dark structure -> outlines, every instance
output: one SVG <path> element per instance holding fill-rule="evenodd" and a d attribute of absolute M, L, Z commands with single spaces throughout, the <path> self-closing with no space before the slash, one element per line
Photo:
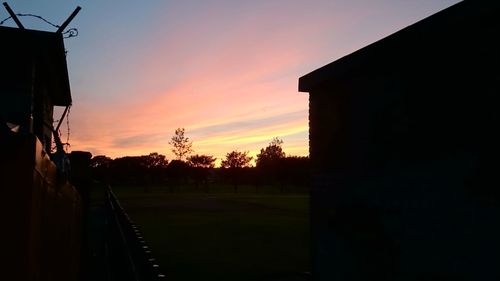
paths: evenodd
<path fill-rule="evenodd" d="M 19 28 L 0 27 L 0 156 L 0 207 L 0 220 L 2 224 L 1 240 L 3 245 L 0 257 L 2 261 L 1 279 L 26 280 L 77 280 L 79 275 L 81 242 L 81 221 L 82 211 L 81 196 L 70 182 L 69 160 L 57 135 L 58 126 L 53 126 L 53 106 L 70 106 L 71 99 L 62 32 L 64 28 L 78 10 L 63 24 L 60 30 L 54 33 L 25 29 L 8 5 L 3 4 Z M 52 136 L 57 147 L 56 151 L 52 152 Z"/>
<path fill-rule="evenodd" d="M 0 219 L 1 225 L 0 240 L 3 244 L 0 253 L 0 280 L 15 280 L 63 281 L 72 280 L 161 280 L 165 278 L 152 255 L 137 226 L 132 222 L 110 190 L 101 186 L 102 196 L 99 200 L 99 189 L 94 189 L 92 205 L 90 195 L 91 182 L 90 171 L 91 152 L 73 151 L 70 155 L 66 154 L 57 132 L 71 102 L 71 96 L 63 37 L 65 27 L 78 12 L 79 6 L 56 32 L 27 30 L 5 2 L 5 7 L 19 28 L 0 27 Z M 67 107 L 58 123 L 54 124 L 53 115 L 55 106 Z"/>
<path fill-rule="evenodd" d="M 30 30 L 23 30 L 16 28 L 0 27 L 0 34 L 2 41 L 0 48 L 2 56 L 2 65 L 0 69 L 1 99 L 0 109 L 2 121 L 19 127 L 20 131 L 35 133 L 47 151 L 50 151 L 51 140 L 52 136 L 53 112 L 53 106 L 71 106 L 71 96 L 66 63 L 65 51 L 61 34 L 49 32 Z"/>
<path fill-rule="evenodd" d="M 311 200 L 313 247 L 313 277 L 319 280 L 500 280 L 500 226 L 499 140 L 500 58 L 500 7 L 495 1 L 470 1 L 466 0 L 308 74 L 299 79 L 299 91 L 310 93 L 310 153 L 313 177 Z"/>

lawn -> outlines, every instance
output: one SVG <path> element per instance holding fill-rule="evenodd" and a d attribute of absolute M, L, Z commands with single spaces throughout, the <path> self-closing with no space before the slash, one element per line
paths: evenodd
<path fill-rule="evenodd" d="M 164 190 L 153 189 L 152 193 L 143 193 L 142 188 L 122 187 L 115 187 L 114 191 L 131 218 L 138 224 L 147 242 L 151 247 L 163 271 L 171 281 L 202 280 L 253 280 L 304 280 L 303 273 L 310 272 L 309 198 L 306 194 L 257 194 L 249 192 L 235 194 L 218 192 L 207 193 L 169 193 Z"/>

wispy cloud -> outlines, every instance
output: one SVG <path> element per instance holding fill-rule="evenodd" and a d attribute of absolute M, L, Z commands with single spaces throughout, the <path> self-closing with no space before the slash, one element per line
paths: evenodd
<path fill-rule="evenodd" d="M 120 137 L 113 140 L 113 147 L 126 150 L 128 148 L 141 147 L 156 146 L 160 142 L 164 142 L 169 138 L 164 134 L 160 134 L 149 133 L 145 134 L 141 134 L 128 136 L 124 137 Z"/>
<path fill-rule="evenodd" d="M 314 4 L 299 0 L 255 1 L 169 1 L 153 0 L 148 2 L 125 1 L 115 8 L 115 3 L 110 1 L 86 2 L 85 15 L 74 20 L 82 25 L 81 36 L 68 43 L 68 57 L 74 102 L 71 118 L 71 141 L 73 150 L 88 150 L 95 154 L 105 154 L 112 157 L 146 154 L 153 151 L 165 154 L 172 159 L 168 142 L 177 127 L 184 127 L 188 136 L 193 139 L 196 152 L 214 155 L 220 158 L 233 149 L 248 150 L 254 155 L 274 137 L 283 137 L 285 151 L 290 154 L 308 155 L 308 94 L 297 92 L 298 78 L 312 70 L 351 52 L 425 16 L 457 1 L 415 1 L 411 9 L 405 9 L 407 2 L 383 0 L 375 2 L 317 0 Z M 47 5 L 36 4 L 42 8 Z"/>

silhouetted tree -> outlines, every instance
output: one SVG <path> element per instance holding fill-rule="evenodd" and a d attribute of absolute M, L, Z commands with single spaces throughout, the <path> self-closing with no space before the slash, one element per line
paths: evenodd
<path fill-rule="evenodd" d="M 186 178 L 186 176 L 189 171 L 189 166 L 186 162 L 179 160 L 172 160 L 169 164 L 167 168 L 167 172 L 169 181 L 169 188 L 170 192 L 173 192 L 175 187 L 180 185 L 180 183 L 184 181 Z"/>
<path fill-rule="evenodd" d="M 163 168 L 167 167 L 168 163 L 168 160 L 167 160 L 165 155 L 158 154 L 157 152 L 153 152 L 148 155 L 144 156 L 140 156 L 142 157 L 143 165 L 147 168 L 149 169 L 154 168 Z"/>
<path fill-rule="evenodd" d="M 245 152 L 233 151 L 226 154 L 226 159 L 222 160 L 221 165 L 224 168 L 238 168 L 251 167 L 251 161 L 254 157 L 248 156 L 248 151 Z"/>
<path fill-rule="evenodd" d="M 168 143 L 174 147 L 171 150 L 177 158 L 177 160 L 183 160 L 183 158 L 187 156 L 191 153 L 193 152 L 192 146 L 192 142 L 190 141 L 188 137 L 185 136 L 185 129 L 183 128 L 179 128 L 174 131 L 176 132 L 175 133 L 173 137 L 172 135 L 171 141 Z"/>
<path fill-rule="evenodd" d="M 164 174 L 165 174 L 168 163 L 166 156 L 156 153 L 158 152 L 153 152 L 148 155 L 140 156 L 139 161 L 139 168 L 142 173 L 144 192 L 150 192 L 151 184 L 160 182 Z"/>
<path fill-rule="evenodd" d="M 277 137 L 275 137 L 269 144 L 266 148 L 262 148 L 257 156 L 256 162 L 256 166 L 264 165 L 267 163 L 265 162 L 270 162 L 286 157 L 285 153 L 282 148 L 283 140 L 282 140 Z"/>
<path fill-rule="evenodd" d="M 165 156 L 154 152 L 148 155 L 136 156 L 127 156 L 114 159 L 110 164 L 110 169 L 111 179 L 114 183 L 138 185 L 143 187 L 145 192 L 150 192 L 151 185 L 154 183 L 158 183 L 164 179 L 168 162 Z"/>
<path fill-rule="evenodd" d="M 297 156 L 287 156 L 287 157 L 280 159 L 280 169 L 278 170 L 280 179 L 284 181 L 287 184 L 299 188 L 298 191 L 303 192 L 309 190 L 310 178 L 310 161 L 309 157 Z"/>
<path fill-rule="evenodd" d="M 215 166 L 215 160 L 217 159 L 212 156 L 208 155 L 199 155 L 197 154 L 195 155 L 187 157 L 188 163 L 191 167 L 204 168 L 214 168 Z"/>
<path fill-rule="evenodd" d="M 104 167 L 108 168 L 112 160 L 111 158 L 104 155 L 97 155 L 92 158 L 90 164 L 91 168 L 95 168 Z"/>
<path fill-rule="evenodd" d="M 113 161 L 111 158 L 104 155 L 97 155 L 92 158 L 90 162 L 92 177 L 96 180 L 107 182 L 109 181 L 109 173 L 111 162 Z"/>
<path fill-rule="evenodd" d="M 111 174 L 113 181 L 114 182 L 122 184 L 132 184 L 136 185 L 142 183 L 145 177 L 145 169 L 144 160 L 139 156 L 126 156 L 117 158 L 112 161 L 110 166 Z"/>
<path fill-rule="evenodd" d="M 233 182 L 235 194 L 238 189 L 238 183 L 239 183 L 243 168 L 251 167 L 251 161 L 254 157 L 248 156 L 248 152 L 233 151 L 226 154 L 226 158 L 221 163 L 222 168 L 228 169 L 229 175 Z"/>
<path fill-rule="evenodd" d="M 212 156 L 208 155 L 199 155 L 197 154 L 187 157 L 188 163 L 191 167 L 193 179 L 195 180 L 196 189 L 200 188 L 199 187 L 200 183 L 204 183 L 205 191 L 208 192 L 208 177 L 211 169 L 215 168 L 215 160 L 217 159 Z"/>
<path fill-rule="evenodd" d="M 286 156 L 282 148 L 283 140 L 276 137 L 269 143 L 267 147 L 261 149 L 259 154 L 257 155 L 256 164 L 257 171 L 259 178 L 265 181 L 270 181 L 279 184 L 282 192 L 284 191 L 285 183 L 287 176 L 286 171 L 283 165 L 283 160 Z M 257 181 L 257 185 L 259 185 L 261 181 Z"/>

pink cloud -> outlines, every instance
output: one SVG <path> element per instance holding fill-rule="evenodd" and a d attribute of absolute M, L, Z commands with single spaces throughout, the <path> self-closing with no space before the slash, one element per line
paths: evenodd
<path fill-rule="evenodd" d="M 155 151 L 171 157 L 168 142 L 176 127 L 185 127 L 198 153 L 214 154 L 218 159 L 233 149 L 248 150 L 254 155 L 275 136 L 283 137 L 286 152 L 297 155 L 308 155 L 308 94 L 297 92 L 297 79 L 306 73 L 377 39 L 384 33 L 409 23 L 406 15 L 380 9 L 367 9 L 360 3 L 347 4 L 333 1 L 319 1 L 314 4 L 297 1 L 267 1 L 247 2 L 229 1 L 221 5 L 203 4 L 199 7 L 186 2 L 162 4 L 151 15 L 143 29 L 135 25 L 131 34 L 137 37 L 127 37 L 127 32 L 118 32 L 116 42 L 107 38 L 100 49 L 95 41 L 91 45 L 103 61 L 94 61 L 99 67 L 93 67 L 92 63 L 81 60 L 85 67 L 92 70 L 86 74 L 80 68 L 73 91 L 75 106 L 70 117 L 72 121 L 71 136 L 72 149 L 85 150 L 114 157 L 128 155 L 146 154 Z M 381 19 L 388 20 L 394 14 L 392 25 L 386 25 Z M 378 7 L 379 3 L 369 5 Z"/>

